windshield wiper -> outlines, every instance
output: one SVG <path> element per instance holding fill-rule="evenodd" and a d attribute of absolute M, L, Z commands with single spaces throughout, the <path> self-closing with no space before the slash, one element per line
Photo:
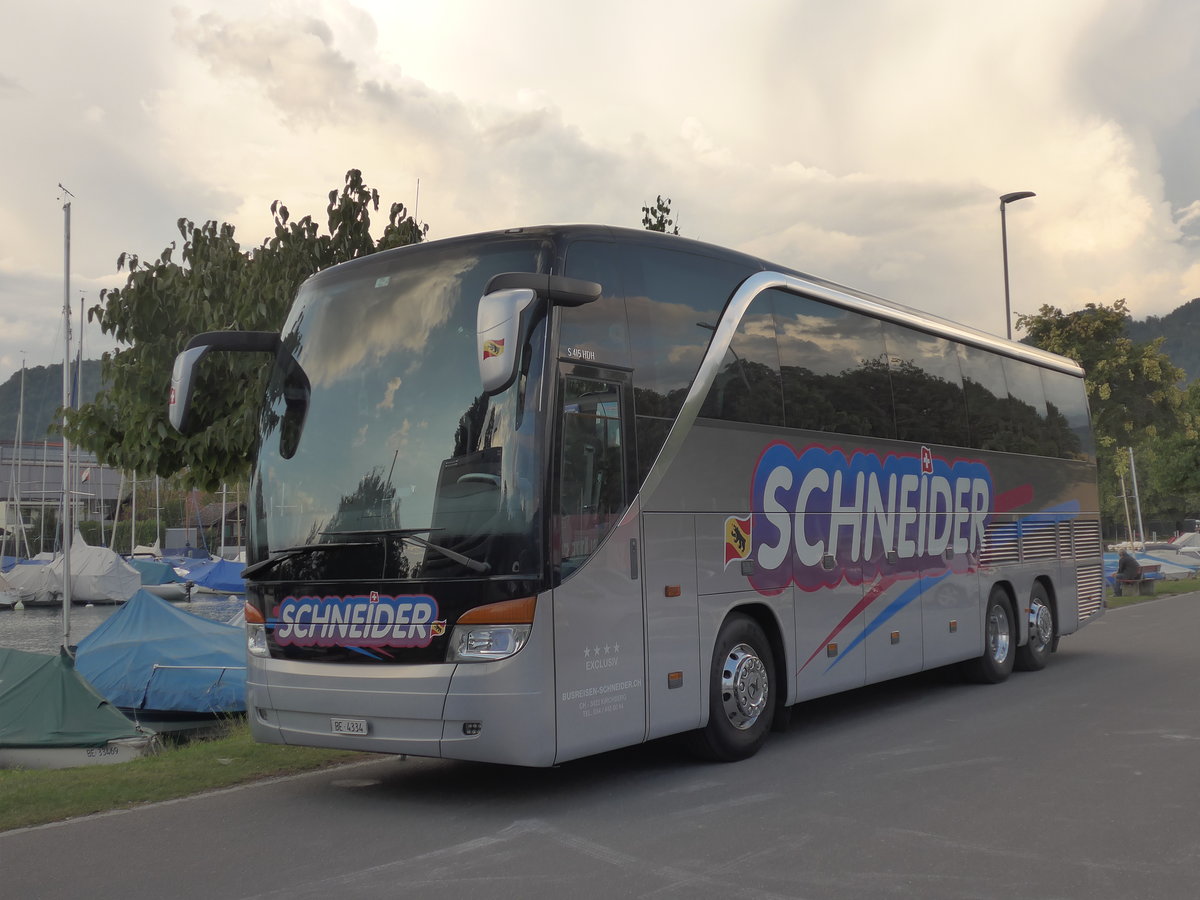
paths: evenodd
<path fill-rule="evenodd" d="M 243 579 L 250 577 L 259 572 L 284 560 L 297 556 L 319 551 L 335 549 L 370 547 L 378 546 L 373 542 L 319 542 L 311 544 L 301 545 L 283 549 L 266 559 L 253 564 L 245 568 L 240 574 Z"/>
<path fill-rule="evenodd" d="M 384 537 L 389 536 L 399 537 L 402 541 L 410 541 L 440 554 L 472 571 L 482 574 L 488 574 L 491 570 L 490 564 L 473 559 L 448 548 L 437 544 L 417 535 L 444 529 L 428 527 L 430 528 L 389 528 L 320 532 L 325 535 L 368 535 Z"/>

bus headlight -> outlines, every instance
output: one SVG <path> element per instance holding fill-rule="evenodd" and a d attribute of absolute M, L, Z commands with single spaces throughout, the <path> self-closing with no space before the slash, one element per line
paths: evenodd
<path fill-rule="evenodd" d="M 531 632 L 536 604 L 535 596 L 481 606 L 467 611 L 459 618 L 451 633 L 447 654 L 447 662 L 493 661 L 511 657 L 527 643 Z"/>
<path fill-rule="evenodd" d="M 448 656 L 450 662 L 497 660 L 511 656 L 520 650 L 527 641 L 532 627 L 526 623 L 521 625 L 479 625 L 455 626 L 452 632 Z"/>

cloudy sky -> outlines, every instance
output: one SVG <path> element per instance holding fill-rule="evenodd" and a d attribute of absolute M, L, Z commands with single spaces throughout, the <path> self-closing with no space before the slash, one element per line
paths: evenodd
<path fill-rule="evenodd" d="M 247 248 L 269 234 L 273 199 L 323 222 L 326 195 L 355 167 L 384 199 L 413 205 L 434 238 L 518 225 L 581 221 L 640 227 L 642 205 L 668 195 L 684 235 L 738 248 L 1000 334 L 1005 328 L 998 195 L 1028 189 L 1038 195 L 1007 207 L 1013 311 L 1126 299 L 1137 318 L 1167 312 L 1200 294 L 1200 5 L 1192 0 L 1017 0 L 993 4 L 951 0 L 609 0 L 602 4 L 524 0 L 201 0 L 173 5 L 161 0 L 42 0 L 6 4 L 0 46 L 0 382 L 19 367 L 62 358 L 63 184 L 73 195 L 69 293 L 74 311 L 124 282 L 115 260 L 125 250 L 153 259 L 176 237 L 176 219 L 229 221 Z M 112 343 L 93 326 L 84 328 L 87 356 Z"/>

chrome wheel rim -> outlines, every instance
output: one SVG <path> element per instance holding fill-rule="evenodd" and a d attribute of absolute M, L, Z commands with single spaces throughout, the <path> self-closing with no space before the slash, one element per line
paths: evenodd
<path fill-rule="evenodd" d="M 993 661 L 997 663 L 1002 663 L 1008 658 L 1011 638 L 1011 631 L 1008 614 L 1003 604 L 997 603 L 991 605 L 988 616 L 987 629 L 988 642 Z"/>
<path fill-rule="evenodd" d="M 1053 639 L 1053 618 L 1049 608 L 1046 604 L 1035 600 L 1030 610 L 1031 640 L 1039 651 L 1050 645 Z"/>
<path fill-rule="evenodd" d="M 736 728 L 743 730 L 752 727 L 766 708 L 769 694 L 769 679 L 766 667 L 753 648 L 743 643 L 732 648 L 724 662 L 721 679 L 721 693 L 724 710 L 729 722 Z"/>

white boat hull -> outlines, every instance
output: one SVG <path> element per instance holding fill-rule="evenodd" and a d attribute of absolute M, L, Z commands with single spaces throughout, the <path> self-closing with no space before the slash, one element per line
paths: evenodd
<path fill-rule="evenodd" d="M 152 594 L 170 602 L 181 602 L 187 600 L 189 596 L 188 586 L 184 583 L 175 582 L 166 584 L 152 585 L 143 584 L 142 589 Z"/>
<path fill-rule="evenodd" d="M 0 768 L 57 769 L 96 765 L 116 764 L 129 761 L 154 752 L 158 745 L 156 738 L 149 736 L 112 740 L 99 747 L 0 747 Z"/>

